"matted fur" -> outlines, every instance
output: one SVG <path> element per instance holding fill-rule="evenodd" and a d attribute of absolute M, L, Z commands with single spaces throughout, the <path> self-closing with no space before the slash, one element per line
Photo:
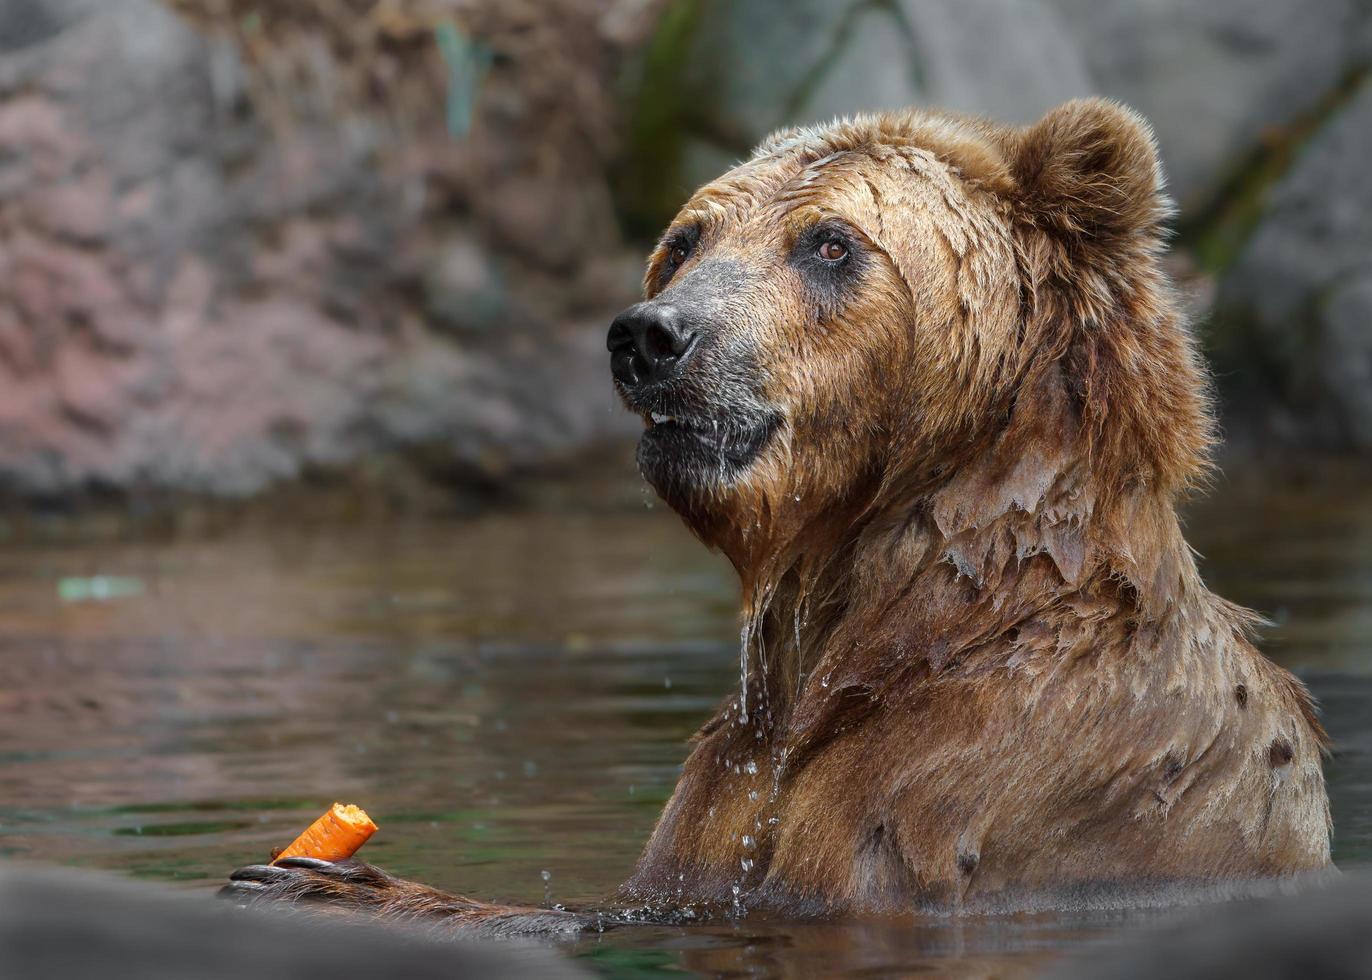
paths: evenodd
<path fill-rule="evenodd" d="M 706 728 L 627 892 L 634 897 L 668 901 L 684 875 L 694 895 L 725 902 L 737 884 L 746 902 L 793 910 L 1020 907 L 1141 900 L 1165 884 L 1197 887 L 1319 870 L 1329 864 L 1329 817 L 1319 758 L 1325 741 L 1302 685 L 1256 652 L 1246 635 L 1254 617 L 1206 591 L 1175 517 L 1175 499 L 1203 475 L 1213 435 L 1205 375 L 1158 262 L 1170 210 L 1151 132 L 1134 112 L 1102 99 L 1067 103 L 1028 129 L 917 111 L 774 135 L 742 166 L 688 203 L 685 218 L 746 226 L 799 190 L 816 209 L 844 214 L 888 256 L 892 273 L 855 317 L 886 359 L 881 368 L 815 381 L 813 355 L 768 364 L 775 399 L 789 408 L 790 434 L 748 474 L 686 512 L 693 528 L 732 558 L 744 583 L 749 697 L 730 701 Z M 861 432 L 811 423 L 804 402 L 824 403 L 821 417 L 862 418 Z M 793 303 L 779 317 L 815 327 Z"/>
<path fill-rule="evenodd" d="M 932 908 L 974 910 L 1152 902 L 1328 868 L 1330 825 L 1320 759 L 1325 740 L 1303 685 L 1255 651 L 1248 634 L 1255 617 L 1207 591 L 1178 525 L 1176 499 L 1204 476 L 1213 435 L 1205 374 L 1158 262 L 1170 210 L 1150 129 L 1135 113 L 1105 100 L 1069 102 L 1026 129 L 921 110 L 859 118 L 771 136 L 747 162 L 695 193 L 651 258 L 645 280 L 649 301 L 688 303 L 693 282 L 729 269 L 728 293 L 711 307 L 710 342 L 684 371 L 698 401 L 761 403 L 784 422 L 746 469 L 662 489 L 693 531 L 730 558 L 741 578 L 744 616 L 741 688 L 700 731 L 675 793 L 623 894 L 660 912 L 702 902 L 769 908 L 793 914 Z M 842 297 L 818 300 L 787 258 L 807 227 L 842 220 L 864 255 Z M 673 234 L 688 227 L 699 244 L 679 270 L 668 267 Z M 731 360 L 742 351 L 752 387 Z"/>

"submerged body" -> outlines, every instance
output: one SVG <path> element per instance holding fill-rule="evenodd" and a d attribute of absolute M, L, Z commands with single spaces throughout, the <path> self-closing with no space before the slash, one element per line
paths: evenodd
<path fill-rule="evenodd" d="M 1157 262 L 1167 207 L 1151 135 L 1141 120 L 1120 106 L 1097 100 L 1067 104 L 1026 129 L 936 113 L 899 113 L 780 134 L 687 203 L 651 257 L 644 301 L 617 317 L 608 340 L 619 394 L 646 422 L 638 460 L 645 476 L 704 542 L 727 555 L 742 579 L 744 620 L 741 688 L 704 728 L 622 898 L 656 912 L 714 903 L 800 915 L 928 909 L 973 911 L 1154 902 L 1160 895 L 1305 875 L 1329 868 L 1329 815 L 1321 768 L 1324 737 L 1302 684 L 1256 652 L 1246 635 L 1253 617 L 1205 589 L 1176 519 L 1175 502 L 1203 473 L 1211 436 L 1205 378 Z M 357 865 L 289 864 L 240 870 L 230 891 L 237 895 L 328 899 L 398 915 L 428 915 L 504 931 L 577 929 L 600 921 L 568 913 L 502 908 L 438 893 Z"/>

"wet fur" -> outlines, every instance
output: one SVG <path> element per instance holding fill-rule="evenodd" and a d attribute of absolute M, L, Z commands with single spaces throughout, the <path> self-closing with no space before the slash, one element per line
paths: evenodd
<path fill-rule="evenodd" d="M 622 897 L 660 911 L 700 902 L 809 914 L 1130 904 L 1329 868 L 1329 814 L 1320 762 L 1326 741 L 1303 685 L 1251 646 L 1252 615 L 1207 591 L 1180 529 L 1174 504 L 1204 476 L 1213 437 L 1206 378 L 1158 262 L 1169 212 L 1151 133 L 1139 116 L 1109 101 L 1069 102 L 1027 129 L 926 111 L 868 117 L 773 136 L 745 163 L 695 194 L 652 257 L 645 281 L 649 302 L 672 302 L 708 319 L 710 335 L 671 392 L 625 393 L 631 408 L 647 413 L 653 398 L 731 419 L 771 413 L 778 422 L 763 444 L 717 472 L 649 452 L 644 471 L 703 541 L 729 557 L 742 579 L 743 683 L 699 734 L 678 786 Z M 856 246 L 849 279 L 828 283 L 803 265 L 803 237 L 823 222 L 839 222 Z M 682 268 L 669 268 L 670 243 L 687 231 L 697 239 Z"/>

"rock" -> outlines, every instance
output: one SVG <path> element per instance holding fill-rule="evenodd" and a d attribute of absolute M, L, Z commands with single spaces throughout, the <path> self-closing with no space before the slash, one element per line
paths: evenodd
<path fill-rule="evenodd" d="M 1185 211 L 1204 207 L 1271 129 L 1286 125 L 1316 108 L 1350 71 L 1367 62 L 1372 11 L 1357 0 L 1205 0 L 1050 0 L 1078 45 L 1099 91 L 1128 103 L 1150 119 L 1157 133 L 1172 193 Z"/>
<path fill-rule="evenodd" d="M 1301 978 L 1372 978 L 1372 930 L 1368 929 L 1368 910 L 1372 901 L 1372 882 L 1364 875 L 1351 875 L 1326 887 L 1265 899 L 1202 909 L 1191 908 L 1166 917 L 1164 923 L 1136 930 L 1122 940 L 1100 944 L 1088 952 L 1054 963 L 1045 975 L 1061 980 L 1083 980 L 1105 977 L 1121 980 L 1167 977 L 1171 980 L 1200 980 L 1219 976 L 1290 980 Z"/>
<path fill-rule="evenodd" d="M 740 3 L 705 0 L 675 5 L 683 13 L 665 18 L 641 93 L 652 102 L 659 123 L 641 134 L 643 141 L 711 145 L 719 153 L 689 152 L 702 163 L 676 170 L 675 181 L 693 187 L 712 176 L 719 156 L 735 158 L 772 129 L 858 111 L 920 104 L 984 114 L 1007 121 L 1030 122 L 1056 103 L 1089 93 L 1114 96 L 1143 112 L 1157 130 L 1172 192 L 1187 213 L 1209 205 L 1248 158 L 1284 127 L 1299 123 L 1321 107 L 1346 78 L 1372 61 L 1372 9 L 1360 0 L 1217 0 L 1201 4 L 1178 0 L 906 0 L 877 4 L 846 0 L 750 0 Z M 684 154 L 674 148 L 653 157 L 654 173 Z"/>
<path fill-rule="evenodd" d="M 1364 82 L 1348 103 L 1314 135 L 1272 193 L 1251 238 L 1221 282 L 1217 302 L 1215 343 L 1222 373 L 1249 382 L 1234 397 L 1257 401 L 1269 426 L 1289 438 L 1318 447 L 1372 451 L 1372 167 L 1372 82 Z"/>
<path fill-rule="evenodd" d="M 920 70 L 909 29 L 896 10 L 872 5 L 857 10 L 845 25 L 827 62 L 817 67 L 815 78 L 806 81 L 801 90 L 804 94 L 795 110 L 796 121 L 821 121 L 862 111 L 878 111 L 905 108 L 917 102 L 922 94 Z"/>
<path fill-rule="evenodd" d="M 433 328 L 451 330 L 459 333 L 487 331 L 496 328 L 509 311 L 507 288 L 487 249 L 473 235 L 453 236 L 433 257 L 424 276 L 425 308 Z"/>
<path fill-rule="evenodd" d="M 922 105 L 990 115 L 1003 120 L 1030 122 L 1056 104 L 1093 91 L 1083 63 L 1055 8 L 1045 0 L 910 0 L 888 4 L 810 0 L 751 0 L 745 3 L 705 0 L 696 4 L 677 4 L 678 15 L 666 17 L 639 84 L 636 115 L 642 122 L 626 182 L 632 216 L 646 228 L 659 226 L 692 190 L 738 160 L 773 129 L 828 120 L 841 115 Z"/>
<path fill-rule="evenodd" d="M 566 118 L 556 78 L 539 77 L 540 99 L 520 99 L 528 68 L 503 63 L 487 81 L 496 119 L 472 146 L 455 146 L 442 124 L 414 127 L 397 157 L 393 123 L 360 112 L 340 118 L 299 93 L 289 123 L 268 125 L 237 47 L 200 33 L 155 0 L 27 0 L 0 5 L 0 497 L 66 502 L 84 493 L 243 496 L 307 473 L 345 469 L 373 456 L 415 451 L 453 473 L 498 471 L 560 460 L 633 424 L 627 413 L 613 413 L 603 345 L 605 324 L 633 295 L 616 276 L 590 307 L 565 284 L 621 248 L 596 168 L 603 148 L 589 147 L 575 119 L 551 136 L 543 114 Z M 318 53 L 320 77 L 343 70 Z M 587 70 L 570 51 L 568 69 Z"/>
<path fill-rule="evenodd" d="M 799 104 L 821 78 L 828 63 L 843 52 L 854 13 L 866 6 L 859 0 L 797 0 L 756 0 L 744 3 L 707 0 L 699 5 L 690 34 L 683 40 L 689 51 L 681 81 L 684 102 L 705 105 L 705 117 L 730 149 L 743 152 L 774 128 L 803 121 L 795 117 Z"/>
<path fill-rule="evenodd" d="M 1058 103 L 1092 91 L 1083 65 L 1053 7 L 1039 0 L 913 0 L 891 5 L 756 0 L 741 4 L 720 4 L 701 17 L 692 62 L 699 65 L 693 77 L 726 131 L 751 144 L 780 126 L 828 121 L 832 116 L 924 105 L 990 115 L 1009 121 L 1031 121 Z"/>
<path fill-rule="evenodd" d="M 587 974 L 555 951 L 514 942 L 487 943 L 440 939 L 417 928 L 387 927 L 359 917 L 310 915 L 287 908 L 268 910 L 234 908 L 209 896 L 125 881 L 111 876 L 69 870 L 0 868 L 0 976 L 41 980 L 197 978 L 208 980 L 327 978 L 413 977 L 576 978 Z"/>
<path fill-rule="evenodd" d="M 900 5 L 911 31 L 922 82 L 919 104 L 990 116 L 1001 121 L 1030 123 L 1059 103 L 1094 92 L 1090 76 L 1065 23 L 1051 4 L 1042 0 L 904 0 Z"/>
<path fill-rule="evenodd" d="M 90 11 L 99 0 L 8 0 L 0 9 L 0 54 L 38 44 L 59 33 L 69 25 Z"/>

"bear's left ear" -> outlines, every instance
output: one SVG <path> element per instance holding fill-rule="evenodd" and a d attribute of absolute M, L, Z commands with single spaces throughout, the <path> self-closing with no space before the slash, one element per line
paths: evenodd
<path fill-rule="evenodd" d="M 1004 148 L 1014 183 L 1007 200 L 1015 221 L 1026 305 L 1023 354 L 1039 365 L 1041 378 L 1060 378 L 1087 442 L 1086 455 L 1104 487 L 1118 488 L 1143 483 L 1173 491 L 1193 483 L 1205 469 L 1212 433 L 1206 376 L 1192 337 L 1184 326 L 1160 262 L 1165 223 L 1171 214 L 1153 134 L 1141 116 L 1111 100 L 1087 99 L 1062 104 L 1035 124 L 1010 134 Z"/>
<path fill-rule="evenodd" d="M 1154 136 L 1145 119 L 1119 103 L 1100 98 L 1073 100 L 1052 110 L 1038 122 L 1018 132 L 1008 157 L 1017 186 L 1017 204 L 1020 217 L 1056 238 L 1111 248 L 1142 237 L 1155 242 L 1173 210 L 1163 191 L 1164 181 Z"/>

